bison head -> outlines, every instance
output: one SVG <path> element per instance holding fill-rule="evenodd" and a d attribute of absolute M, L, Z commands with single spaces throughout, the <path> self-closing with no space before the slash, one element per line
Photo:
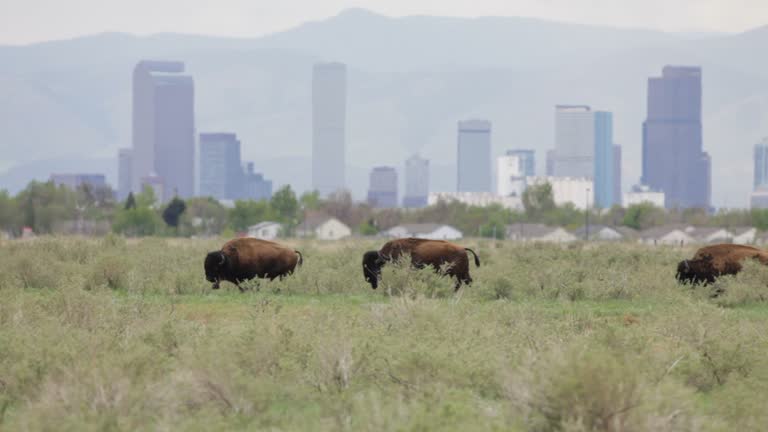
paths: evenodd
<path fill-rule="evenodd" d="M 220 276 L 226 266 L 227 260 L 227 256 L 221 251 L 207 253 L 204 264 L 206 280 L 213 283 L 212 289 L 219 289 Z"/>
<path fill-rule="evenodd" d="M 373 289 L 377 288 L 381 272 L 381 268 L 384 263 L 384 261 L 378 251 L 369 251 L 364 254 L 363 259 L 363 272 L 365 280 L 370 283 Z"/>
<path fill-rule="evenodd" d="M 717 272 L 712 262 L 713 260 L 712 256 L 708 255 L 698 259 L 684 260 L 679 263 L 677 269 L 676 277 L 679 282 L 695 284 L 700 283 L 710 283 L 714 282 Z"/>

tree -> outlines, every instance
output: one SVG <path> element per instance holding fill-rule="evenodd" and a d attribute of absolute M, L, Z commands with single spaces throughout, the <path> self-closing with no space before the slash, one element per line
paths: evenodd
<path fill-rule="evenodd" d="M 316 210 L 320 208 L 321 204 L 320 193 L 316 190 L 311 192 L 306 192 L 302 194 L 299 200 L 302 209 L 306 211 L 309 210 Z"/>
<path fill-rule="evenodd" d="M 299 205 L 295 194 L 289 185 L 285 185 L 276 192 L 272 197 L 270 201 L 270 205 L 275 212 L 280 222 L 290 225 L 294 225 L 296 221 Z"/>
<path fill-rule="evenodd" d="M 157 234 L 161 230 L 162 220 L 154 210 L 148 207 L 138 207 L 130 209 L 123 209 L 116 214 L 112 227 L 114 232 L 129 236 L 149 236 Z"/>
<path fill-rule="evenodd" d="M 623 225 L 636 229 L 645 229 L 654 226 L 663 224 L 665 215 L 664 210 L 646 202 L 629 206 L 626 211 L 623 221 Z"/>
<path fill-rule="evenodd" d="M 137 207 L 143 207 L 150 208 L 154 207 L 157 202 L 157 198 L 154 190 L 151 186 L 145 185 L 142 190 L 142 192 L 136 195 L 135 199 Z"/>
<path fill-rule="evenodd" d="M 213 235 L 222 233 L 227 224 L 228 210 L 213 198 L 209 197 L 202 198 L 199 197 L 186 200 L 187 209 L 182 216 L 182 225 L 184 232 L 189 235 L 196 234 Z"/>
<path fill-rule="evenodd" d="M 124 207 L 125 210 L 133 209 L 137 207 L 137 205 L 133 192 L 129 192 L 129 194 L 125 202 Z"/>
<path fill-rule="evenodd" d="M 523 194 L 522 199 L 525 212 L 529 220 L 537 220 L 547 213 L 553 211 L 556 207 L 553 196 L 552 187 L 550 183 L 543 183 L 545 184 L 532 185 L 527 188 Z"/>
<path fill-rule="evenodd" d="M 242 232 L 246 230 L 251 226 L 263 221 L 272 220 L 276 219 L 276 216 L 268 201 L 250 201 L 235 201 L 235 207 L 229 211 L 229 226 L 236 232 Z"/>
<path fill-rule="evenodd" d="M 169 226 L 174 228 L 178 230 L 179 223 L 182 215 L 186 209 L 186 203 L 178 197 L 174 197 L 168 205 L 162 212 L 162 217 L 165 223 Z"/>

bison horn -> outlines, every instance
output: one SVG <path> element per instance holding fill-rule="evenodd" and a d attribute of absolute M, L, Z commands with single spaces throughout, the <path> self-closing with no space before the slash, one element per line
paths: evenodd
<path fill-rule="evenodd" d="M 685 265 L 685 268 L 687 272 L 690 271 L 690 268 L 688 260 L 687 259 L 683 261 Z"/>
<path fill-rule="evenodd" d="M 225 262 L 226 258 L 224 254 L 223 253 L 219 254 L 221 255 L 221 260 L 219 264 L 219 265 L 223 265 Z"/>

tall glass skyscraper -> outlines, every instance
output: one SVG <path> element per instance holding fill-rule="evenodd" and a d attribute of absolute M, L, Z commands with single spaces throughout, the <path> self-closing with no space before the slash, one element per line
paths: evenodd
<path fill-rule="evenodd" d="M 185 63 L 162 61 L 141 61 L 135 66 L 133 74 L 133 143 L 132 164 L 133 174 L 131 178 L 134 191 L 141 191 L 141 179 L 150 177 L 162 182 L 163 196 L 157 197 L 162 201 L 168 201 L 176 194 L 184 198 L 194 195 L 194 155 L 195 151 L 194 100 L 194 84 L 191 76 L 183 75 Z"/>
<path fill-rule="evenodd" d="M 373 207 L 380 208 L 392 208 L 397 207 L 398 202 L 397 173 L 395 168 L 383 166 L 373 168 L 370 174 L 369 183 L 369 188 L 367 198 L 368 203 Z"/>
<path fill-rule="evenodd" d="M 754 190 L 761 186 L 767 188 L 768 188 L 768 136 L 759 143 L 754 146 L 754 180 L 753 184 Z"/>
<path fill-rule="evenodd" d="M 417 208 L 424 207 L 428 204 L 429 186 L 429 160 L 422 158 L 418 155 L 414 155 L 405 161 L 405 195 L 403 199 L 403 206 L 407 208 Z"/>
<path fill-rule="evenodd" d="M 491 192 L 492 182 L 491 153 L 491 122 L 484 120 L 467 120 L 458 122 L 457 184 L 457 192 Z"/>
<path fill-rule="evenodd" d="M 201 133 L 199 137 L 200 145 L 200 195 L 221 199 L 233 200 L 242 198 L 244 194 L 243 185 L 243 172 L 241 160 L 241 144 L 234 133 Z"/>
<path fill-rule="evenodd" d="M 595 206 L 601 208 L 609 208 L 618 201 L 618 197 L 614 197 L 614 166 L 615 162 L 614 157 L 613 130 L 612 115 L 610 112 L 596 111 L 594 115 L 594 193 Z"/>
<path fill-rule="evenodd" d="M 710 157 L 703 149 L 701 112 L 702 104 L 701 68 L 684 66 L 664 66 L 661 77 L 653 77 L 648 79 L 647 119 L 643 124 L 642 171 L 642 183 L 665 194 L 665 207 L 670 208 L 709 208 L 711 196 Z"/>
<path fill-rule="evenodd" d="M 346 114 L 346 64 L 332 62 L 315 64 L 313 70 L 312 95 L 313 119 L 312 170 L 313 188 L 319 192 L 324 197 L 346 187 L 345 180 Z"/>

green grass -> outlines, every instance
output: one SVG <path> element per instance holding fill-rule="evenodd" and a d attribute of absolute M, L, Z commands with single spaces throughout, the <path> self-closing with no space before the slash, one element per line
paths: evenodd
<path fill-rule="evenodd" d="M 674 267 L 691 249 L 653 248 L 630 244 L 550 246 L 474 240 L 461 242 L 479 252 L 483 265 L 470 270 L 476 283 L 454 295 L 452 280 L 397 265 L 386 268 L 379 289 L 374 291 L 362 280 L 361 255 L 378 244 L 370 241 L 338 243 L 294 242 L 305 255 L 305 265 L 297 274 L 282 281 L 253 283 L 244 295 L 229 284 L 214 292 L 203 276 L 202 261 L 206 252 L 219 246 L 223 240 L 106 239 L 48 238 L 0 245 L 0 430 L 457 430 L 611 431 L 762 430 L 768 421 L 764 406 L 768 393 L 768 300 L 768 269 L 750 264 L 740 276 L 724 278 L 715 288 L 692 288 L 675 283 Z M 717 299 L 708 297 L 716 287 L 726 292 Z"/>

